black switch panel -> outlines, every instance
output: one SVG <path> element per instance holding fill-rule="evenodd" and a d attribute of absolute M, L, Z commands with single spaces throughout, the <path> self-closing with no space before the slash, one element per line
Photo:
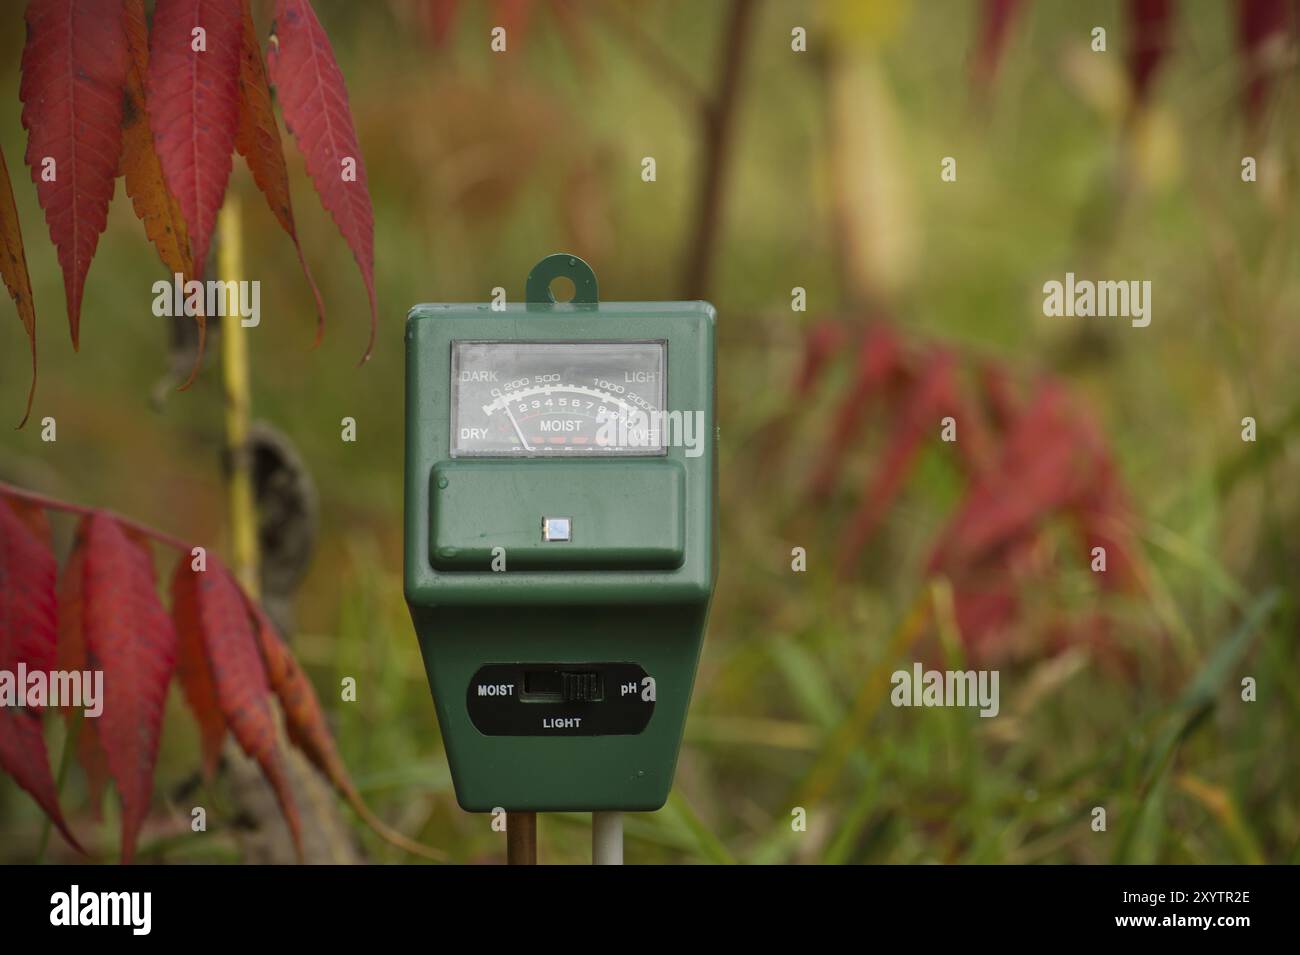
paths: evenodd
<path fill-rule="evenodd" d="M 655 704 L 647 673 L 639 664 L 624 662 L 597 663 L 497 663 L 480 666 L 467 686 L 467 710 L 474 725 L 483 735 L 528 736 L 552 735 L 567 736 L 634 735 L 643 732 L 653 715 Z"/>

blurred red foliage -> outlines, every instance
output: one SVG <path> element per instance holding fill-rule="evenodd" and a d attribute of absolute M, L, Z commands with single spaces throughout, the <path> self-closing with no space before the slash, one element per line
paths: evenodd
<path fill-rule="evenodd" d="M 851 380 L 837 400 L 829 437 L 812 472 L 808 494 L 824 502 L 843 483 L 847 454 L 862 442 L 873 416 L 887 423 L 889 434 L 878 464 L 872 469 L 841 535 L 837 566 L 842 576 L 853 573 L 863 552 L 901 492 L 918 454 L 948 427 L 964 485 L 961 500 L 934 543 L 926 567 L 928 574 L 945 577 L 952 586 L 956 622 L 967 653 L 980 660 L 1001 656 L 1012 627 L 1022 621 L 1025 589 L 1050 585 L 1052 572 L 1060 569 L 1044 539 L 1050 528 L 1063 524 L 1076 545 L 1080 568 L 1100 567 L 1097 548 L 1104 548 L 1104 571 L 1095 573 L 1101 593 L 1136 594 L 1145 591 L 1146 570 L 1133 531 L 1128 499 L 1106 441 L 1093 417 L 1068 395 L 1063 384 L 1047 377 L 1023 392 L 1003 365 L 989 360 L 964 361 L 954 349 L 905 342 L 893 326 L 879 319 L 863 326 L 833 319 L 811 327 L 795 385 L 799 397 L 809 399 L 831 366 L 843 356 L 852 362 Z M 1101 612 L 1081 622 L 1063 615 L 1048 627 L 1050 639 L 1039 644 L 1058 646 L 1081 638 L 1105 641 L 1109 621 Z M 962 376 L 963 364 L 974 366 Z"/>

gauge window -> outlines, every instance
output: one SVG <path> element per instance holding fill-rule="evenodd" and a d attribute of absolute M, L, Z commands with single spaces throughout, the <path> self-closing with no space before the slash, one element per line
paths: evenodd
<path fill-rule="evenodd" d="M 666 451 L 664 428 L 666 342 L 567 342 L 457 341 L 452 343 L 452 457 L 467 457 L 664 455 Z"/>

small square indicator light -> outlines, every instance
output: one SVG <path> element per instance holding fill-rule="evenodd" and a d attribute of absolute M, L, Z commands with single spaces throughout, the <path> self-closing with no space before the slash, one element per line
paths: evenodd
<path fill-rule="evenodd" d="M 551 542 L 571 540 L 571 522 L 569 517 L 544 517 L 542 521 L 543 540 Z"/>

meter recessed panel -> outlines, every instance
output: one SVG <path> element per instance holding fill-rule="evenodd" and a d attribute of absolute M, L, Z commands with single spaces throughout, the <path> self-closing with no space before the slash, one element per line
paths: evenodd
<path fill-rule="evenodd" d="M 666 454 L 663 411 L 665 403 L 666 341 L 575 342 L 501 341 L 453 341 L 451 361 L 451 457 L 509 457 L 658 456 Z"/>
<path fill-rule="evenodd" d="M 655 710 L 655 694 L 649 690 L 654 683 L 640 664 L 626 662 L 593 663 L 490 663 L 480 667 L 469 681 L 465 707 L 476 729 L 486 736 L 612 736 L 641 734 L 648 726 Z"/>

